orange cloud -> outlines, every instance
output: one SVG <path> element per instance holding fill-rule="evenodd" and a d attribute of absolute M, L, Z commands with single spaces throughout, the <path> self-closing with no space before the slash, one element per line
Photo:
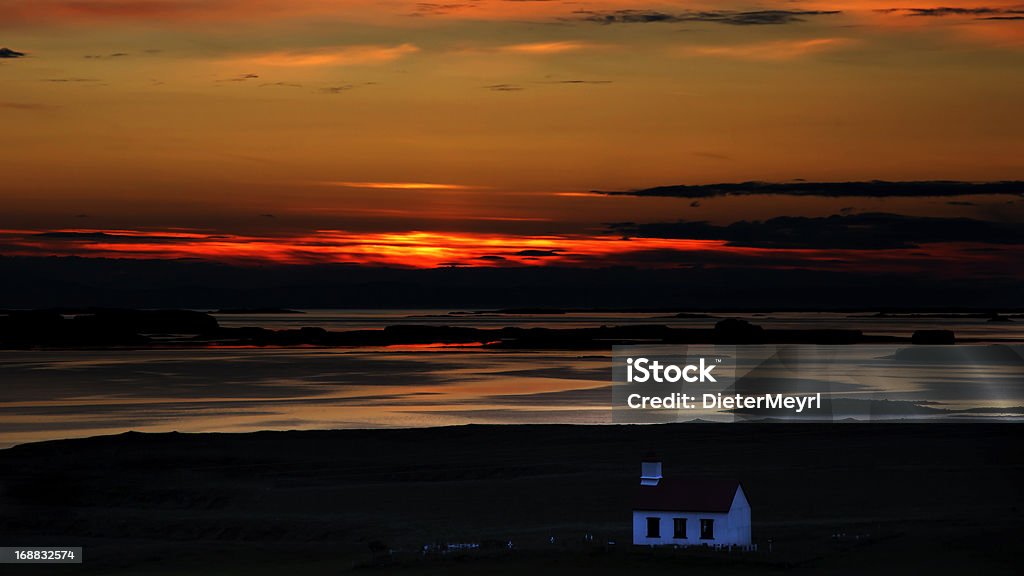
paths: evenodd
<path fill-rule="evenodd" d="M 362 45 L 304 51 L 280 51 L 233 58 L 226 61 L 233 65 L 244 66 L 294 67 L 363 65 L 389 62 L 419 51 L 418 47 L 412 44 L 405 43 L 400 45 L 392 46 Z"/>
<path fill-rule="evenodd" d="M 592 43 L 577 41 L 555 41 L 551 42 L 542 42 L 518 44 L 503 46 L 498 50 L 509 53 L 534 55 L 553 54 L 583 50 L 593 48 L 598 46 Z"/>
<path fill-rule="evenodd" d="M 697 46 L 685 48 L 685 53 L 695 55 L 754 60 L 788 60 L 836 49 L 850 44 L 851 40 L 843 38 L 817 38 L 806 40 L 786 40 L 744 44 L 713 46 Z"/>
<path fill-rule="evenodd" d="M 456 262 L 475 265 L 512 264 L 566 264 L 585 258 L 599 257 L 628 250 L 680 249 L 689 250 L 715 249 L 729 251 L 746 250 L 724 246 L 723 241 L 663 239 L 643 239 L 625 240 L 617 236 L 512 236 L 493 234 L 426 232 L 420 231 L 369 233 L 357 233 L 339 230 L 322 230 L 310 234 L 286 237 L 129 230 L 64 229 L 40 234 L 25 234 L 21 231 L 0 231 L 0 241 L 5 245 L 5 254 L 20 255 L 40 254 L 132 258 L 195 258 L 238 263 L 265 263 L 292 264 L 328 262 L 427 268 L 441 266 Z"/>
<path fill-rule="evenodd" d="M 310 18 L 333 18 L 346 21 L 401 21 L 411 25 L 442 19 L 519 20 L 558 18 L 570 15 L 578 6 L 557 1 L 473 0 L 469 2 L 423 2 L 416 0 L 399 0 L 388 2 L 376 0 L 293 0 L 286 2 L 275 0 L 8 0 L 4 8 L 4 23 L 28 23 L 118 21 L 153 21 L 177 23 L 234 21 L 265 21 Z M 640 8 L 647 5 L 646 0 L 611 0 L 605 4 L 613 8 Z"/>
<path fill-rule="evenodd" d="M 58 21 L 93 21 L 138 20 L 172 22 L 279 20 L 311 17 L 336 18 L 348 21 L 390 20 L 422 23 L 440 19 L 513 20 L 563 19 L 572 17 L 577 11 L 590 9 L 611 12 L 626 10 L 677 13 L 681 12 L 770 10 L 791 8 L 791 2 L 766 3 L 754 9 L 749 2 L 696 1 L 687 3 L 683 11 L 678 4 L 661 0 L 604 0 L 600 2 L 477 0 L 426 2 L 415 0 L 397 0 L 386 2 L 375 0 L 292 0 L 286 3 L 275 0 L 7 0 L 4 4 L 4 23 L 42 23 Z M 956 2 L 901 0 L 802 0 L 799 9 L 830 11 L 838 10 L 848 14 L 902 15 L 916 9 L 933 9 L 951 5 L 961 8 L 1010 8 L 1021 7 L 1017 0 L 960 0 Z M 950 17 L 971 18 L 970 14 L 951 14 Z"/>

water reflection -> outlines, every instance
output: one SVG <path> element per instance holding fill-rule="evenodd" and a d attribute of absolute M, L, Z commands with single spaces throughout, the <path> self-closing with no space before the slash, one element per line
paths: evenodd
<path fill-rule="evenodd" d="M 611 423 L 611 356 L 551 351 L 538 352 L 450 349 L 333 350 L 329 349 L 200 349 L 132 351 L 0 351 L 0 445 L 7 446 L 23 442 L 135 430 L 196 432 L 289 429 L 441 426 L 471 423 Z M 1022 346 L 891 347 L 875 346 L 834 347 L 783 347 L 759 356 L 748 350 L 738 356 L 744 378 L 737 380 L 737 390 L 779 393 L 826 392 L 830 400 L 889 401 L 887 417 L 1020 417 L 1024 399 Z M 733 420 L 735 415 L 700 411 L 687 417 Z"/>

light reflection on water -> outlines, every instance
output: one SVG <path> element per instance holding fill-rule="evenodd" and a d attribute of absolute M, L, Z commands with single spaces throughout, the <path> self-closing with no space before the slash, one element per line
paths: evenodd
<path fill-rule="evenodd" d="M 0 447 L 31 441 L 115 433 L 126 431 L 249 431 L 267 429 L 414 427 L 485 423 L 559 423 L 598 424 L 611 422 L 611 352 L 511 351 L 459 348 L 426 350 L 400 347 L 385 349 L 231 349 L 72 351 L 0 351 Z M 805 363 L 797 379 L 785 371 L 761 373 L 763 387 L 775 391 L 824 389 L 834 398 L 909 401 L 924 406 L 956 410 L 998 408 L 1006 410 L 944 415 L 948 418 L 1021 418 L 1024 401 L 1022 364 L 986 356 L 985 346 L 907 347 L 907 352 L 883 359 L 901 347 L 848 346 L 829 348 L 828 363 Z M 976 333 L 996 338 L 1018 337 L 1024 322 L 996 326 L 973 319 Z M 410 312 L 398 311 L 345 320 L 350 325 L 327 328 L 378 327 Z M 791 318 L 774 322 L 796 322 L 799 327 L 855 327 L 819 319 L 800 322 Z M 259 316 L 263 326 L 282 328 L 295 318 Z M 730 414 L 696 411 L 691 417 L 707 420 L 734 420 Z M 545 326 L 570 324 L 581 319 L 539 319 Z M 605 315 L 592 315 L 586 322 L 623 324 Z M 915 319 L 892 329 L 903 335 L 919 324 Z M 624 316 L 649 324 L 651 314 Z M 921 414 L 896 413 L 891 418 L 921 418 Z M 485 327 L 491 320 L 484 318 L 468 324 Z M 296 325 L 325 325 L 317 320 Z M 1023 347 L 1014 344 L 1018 360 Z M 506 317 L 494 325 L 511 324 Z"/>

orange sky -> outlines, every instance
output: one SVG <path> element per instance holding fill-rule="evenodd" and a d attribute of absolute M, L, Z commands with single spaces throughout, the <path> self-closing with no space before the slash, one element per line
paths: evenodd
<path fill-rule="evenodd" d="M 1024 221 L 1021 203 L 1007 204 L 1005 197 L 950 205 L 945 199 L 723 198 L 694 203 L 676 199 L 609 198 L 580 193 L 683 183 L 808 180 L 1024 180 L 1024 74 L 1024 5 L 998 1 L 926 2 L 682 2 L 619 0 L 600 2 L 473 0 L 437 3 L 358 0 L 204 0 L 7 0 L 0 3 L 0 44 L 26 55 L 0 59 L 0 122 L 4 146 L 0 159 L 0 229 L 46 231 L 70 229 L 160 231 L 178 228 L 242 238 L 290 238 L 267 254 L 288 253 L 325 229 L 375 237 L 359 244 L 382 252 L 372 259 L 347 243 L 348 257 L 365 262 L 428 265 L 480 257 L 464 245 L 501 237 L 506 254 L 541 238 L 588 256 L 621 250 L 607 222 L 697 220 L 719 223 L 786 215 L 827 216 L 844 210 Z M 251 254 L 242 242 L 221 247 L 225 260 Z M 144 254 L 178 254 L 165 245 Z M 386 245 L 406 248 L 389 257 Z M 418 237 L 416 251 L 402 243 Z"/>

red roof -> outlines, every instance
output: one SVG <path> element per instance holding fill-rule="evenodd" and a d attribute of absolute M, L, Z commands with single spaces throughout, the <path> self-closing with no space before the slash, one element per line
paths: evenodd
<path fill-rule="evenodd" d="M 706 478 L 662 478 L 656 486 L 639 486 L 634 502 L 634 510 L 693 512 L 729 512 L 737 490 L 741 487 L 739 481 L 732 479 Z"/>

